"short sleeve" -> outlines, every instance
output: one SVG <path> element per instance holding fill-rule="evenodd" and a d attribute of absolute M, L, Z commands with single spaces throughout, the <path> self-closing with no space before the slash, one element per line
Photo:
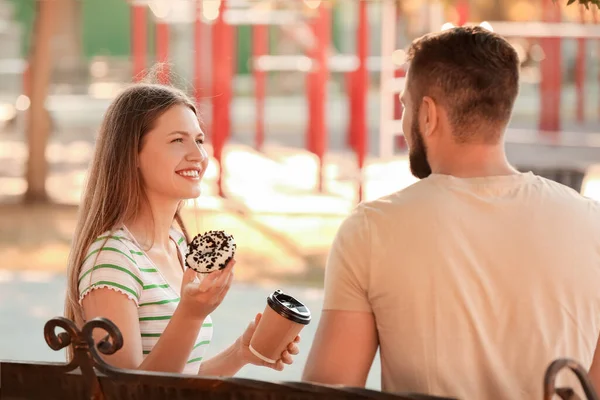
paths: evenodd
<path fill-rule="evenodd" d="M 370 261 L 370 253 L 371 249 L 368 223 L 363 207 L 359 206 L 343 221 L 334 239 L 328 258 L 325 271 L 325 279 L 324 310 L 336 310 L 370 312 L 372 311 L 368 296 Z"/>
<path fill-rule="evenodd" d="M 130 249 L 127 239 L 117 236 L 100 236 L 91 246 L 83 262 L 78 281 L 79 303 L 92 290 L 100 288 L 108 288 L 124 294 L 138 305 L 143 287 L 140 270 L 134 257 L 137 252 Z"/>

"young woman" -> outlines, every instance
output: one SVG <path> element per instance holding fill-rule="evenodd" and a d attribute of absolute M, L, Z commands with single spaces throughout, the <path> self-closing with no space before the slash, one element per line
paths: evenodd
<path fill-rule="evenodd" d="M 298 354 L 297 337 L 274 365 L 265 363 L 250 353 L 249 344 L 260 314 L 228 349 L 208 360 L 203 359 L 212 335 L 212 322 L 210 316 L 226 295 L 233 279 L 234 260 L 224 270 L 210 274 L 199 283 L 195 279 L 195 272 L 185 267 L 184 258 L 189 238 L 179 213 L 182 201 L 200 196 L 200 183 L 208 164 L 208 157 L 203 145 L 204 139 L 195 105 L 181 92 L 166 85 L 136 84 L 123 91 L 109 107 L 101 126 L 83 198 L 68 267 L 68 288 L 65 315 L 80 326 L 87 320 L 97 317 L 106 317 L 118 326 L 123 336 L 124 344 L 121 350 L 105 359 L 112 365 L 122 368 L 218 376 L 232 376 L 246 364 L 264 365 L 279 370 L 292 362 L 292 355 Z"/>

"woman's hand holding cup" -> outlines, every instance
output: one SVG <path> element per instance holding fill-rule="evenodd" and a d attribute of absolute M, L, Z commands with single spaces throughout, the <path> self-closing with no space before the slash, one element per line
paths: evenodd
<path fill-rule="evenodd" d="M 296 336 L 292 342 L 288 344 L 286 348 L 282 352 L 279 359 L 274 363 L 267 362 L 256 356 L 250 349 L 250 343 L 262 316 L 259 312 L 251 323 L 249 324 L 244 333 L 238 340 L 238 345 L 240 349 L 242 359 L 244 364 L 249 364 L 267 367 L 279 371 L 283 370 L 285 364 L 290 365 L 293 363 L 293 356 L 299 354 L 299 348 L 297 344 L 300 342 L 300 336 Z"/>

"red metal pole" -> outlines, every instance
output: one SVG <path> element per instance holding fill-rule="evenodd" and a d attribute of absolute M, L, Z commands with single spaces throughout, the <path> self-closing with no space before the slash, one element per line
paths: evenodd
<path fill-rule="evenodd" d="M 323 173 L 324 167 L 324 156 L 326 151 L 327 143 L 326 109 L 327 99 L 327 86 L 329 74 L 328 63 L 328 51 L 331 32 L 330 33 L 331 17 L 329 4 L 323 3 L 319 8 L 319 12 L 317 28 L 317 52 L 316 56 L 317 66 L 314 79 L 314 143 L 315 153 L 319 159 L 318 180 L 318 189 L 320 193 L 324 191 Z"/>
<path fill-rule="evenodd" d="M 394 93 L 394 119 L 399 120 L 402 118 L 403 112 L 403 108 L 402 104 L 400 100 L 400 93 Z M 397 149 L 404 149 L 407 147 L 406 142 L 404 135 L 395 135 L 395 145 Z M 397 68 L 394 74 L 395 78 L 400 78 L 405 77 L 406 71 L 402 68 Z"/>
<path fill-rule="evenodd" d="M 157 20 L 155 27 L 156 27 L 156 40 L 155 44 L 156 50 L 156 57 L 157 63 L 161 64 L 158 76 L 158 81 L 163 84 L 168 84 L 170 72 L 167 64 L 169 56 L 169 24 L 165 21 Z"/>
<path fill-rule="evenodd" d="M 540 44 L 545 54 L 545 58 L 540 64 L 541 75 L 540 88 L 540 116 L 539 127 L 540 131 L 557 132 L 561 129 L 560 116 L 561 90 L 562 71 L 561 54 L 561 38 L 540 38 Z M 542 5 L 544 22 L 560 22 L 561 18 L 559 5 L 551 0 L 542 0 Z"/>
<path fill-rule="evenodd" d="M 201 103 L 202 95 L 202 74 L 203 60 L 201 51 L 202 49 L 202 31 L 203 27 L 202 22 L 202 6 L 203 0 L 196 0 L 196 13 L 194 23 L 194 94 L 196 102 L 196 106 L 199 108 Z"/>
<path fill-rule="evenodd" d="M 368 148 L 367 109 L 369 78 L 367 67 L 367 62 L 369 50 L 369 30 L 368 25 L 367 2 L 362 1 L 357 4 L 359 4 L 359 13 L 357 35 L 357 52 L 359 63 L 355 78 L 356 101 L 355 107 L 350 113 L 355 114 L 356 134 L 356 148 L 358 167 L 360 171 L 361 177 L 359 181 L 358 198 L 361 203 L 364 193 L 363 186 L 362 173 Z"/>
<path fill-rule="evenodd" d="M 316 38 L 316 42 L 312 48 L 306 53 L 313 60 L 313 69 L 306 74 L 307 103 L 308 115 L 308 122 L 306 126 L 306 148 L 309 152 L 316 153 L 315 144 L 315 139 L 314 139 L 316 130 L 315 123 L 316 123 L 315 116 L 316 99 L 315 98 L 316 72 L 316 68 L 314 65 L 317 61 L 317 57 L 319 45 L 318 31 L 319 29 L 319 18 L 314 16 L 311 22 L 311 26 Z"/>
<path fill-rule="evenodd" d="M 253 72 L 255 83 L 256 115 L 255 148 L 259 151 L 261 150 L 264 143 L 264 117 L 266 74 L 265 71 L 258 69 L 256 63 L 253 66 Z M 253 48 L 253 59 L 256 61 L 260 57 L 268 53 L 268 26 L 264 25 L 254 25 L 253 28 L 252 40 Z"/>
<path fill-rule="evenodd" d="M 223 145 L 232 136 L 231 123 L 231 115 L 230 113 L 233 96 L 233 83 L 235 76 L 236 69 L 237 31 L 237 27 L 224 22 L 225 39 L 224 43 L 225 47 L 225 56 L 224 60 L 225 67 L 225 100 L 224 117 L 225 133 Z M 228 0 L 224 0 L 225 3 Z"/>
<path fill-rule="evenodd" d="M 146 5 L 137 2 L 133 2 L 130 8 L 131 12 L 131 26 L 130 30 L 131 34 L 132 73 L 134 81 L 140 81 L 143 77 L 143 73 L 146 68 L 147 40 L 147 9 Z"/>
<path fill-rule="evenodd" d="M 394 94 L 394 119 L 401 119 L 402 117 L 403 108 L 402 103 L 401 103 L 399 94 Z M 397 68 L 394 72 L 394 77 L 397 78 L 401 78 L 405 76 L 405 72 L 404 72 L 403 68 Z"/>
<path fill-rule="evenodd" d="M 226 55 L 225 43 L 226 39 L 225 24 L 223 17 L 225 6 L 224 0 L 220 5 L 219 15 L 212 27 L 212 64 L 213 86 L 212 100 L 213 104 L 212 111 L 213 115 L 212 120 L 212 135 L 213 155 L 217 162 L 219 167 L 217 182 L 218 191 L 220 196 L 224 198 L 223 184 L 222 180 L 223 174 L 222 151 L 224 146 L 224 139 L 226 135 L 226 128 L 225 123 L 227 110 L 225 110 L 226 104 L 225 97 L 227 74 L 224 59 Z"/>
<path fill-rule="evenodd" d="M 469 0 L 459 0 L 459 1 L 456 7 L 456 10 L 458 14 L 458 26 L 462 26 L 467 22 L 468 22 L 470 11 L 470 7 Z"/>
<path fill-rule="evenodd" d="M 593 23 L 596 24 L 598 23 L 598 10 L 594 7 L 592 7 L 592 11 Z M 598 77 L 599 82 L 600 80 L 600 72 L 599 70 Z M 600 54 L 600 48 L 597 51 L 599 52 L 596 54 Z M 600 114 L 600 107 L 599 109 L 599 116 Z"/>
<path fill-rule="evenodd" d="M 314 72 L 310 71 L 306 74 L 305 80 L 306 86 L 306 102 L 308 114 L 305 137 L 305 146 L 308 151 L 314 153 L 313 137 L 314 113 L 314 95 L 313 93 Z"/>
<path fill-rule="evenodd" d="M 401 102 L 399 93 L 393 93 L 394 103 L 394 119 L 398 120 L 402 118 L 403 111 L 403 107 Z M 406 149 L 407 145 L 404 135 L 395 135 L 394 139 L 394 143 L 395 149 Z M 405 77 L 406 73 L 405 69 L 402 67 L 397 67 L 394 72 L 394 76 L 396 79 Z M 399 23 L 401 15 L 401 8 L 397 6 L 396 12 L 397 24 Z M 464 21 L 468 21 L 468 2 L 466 5 L 466 11 L 464 17 Z"/>
<path fill-rule="evenodd" d="M 584 89 L 586 70 L 586 39 L 582 38 L 577 38 L 577 50 L 576 63 L 575 80 L 577 97 L 576 110 L 576 118 L 579 123 L 583 123 L 585 118 L 585 106 Z M 585 24 L 584 5 L 579 5 L 580 17 L 580 23 Z"/>

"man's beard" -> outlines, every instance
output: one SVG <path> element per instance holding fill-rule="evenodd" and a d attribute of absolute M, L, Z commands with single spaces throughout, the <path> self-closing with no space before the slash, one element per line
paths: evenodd
<path fill-rule="evenodd" d="M 410 134 L 411 144 L 409 151 L 409 163 L 411 172 L 416 178 L 423 179 L 429 176 L 432 172 L 430 165 L 427 158 L 427 150 L 421 133 L 420 132 L 418 124 L 418 112 L 413 115 Z"/>

